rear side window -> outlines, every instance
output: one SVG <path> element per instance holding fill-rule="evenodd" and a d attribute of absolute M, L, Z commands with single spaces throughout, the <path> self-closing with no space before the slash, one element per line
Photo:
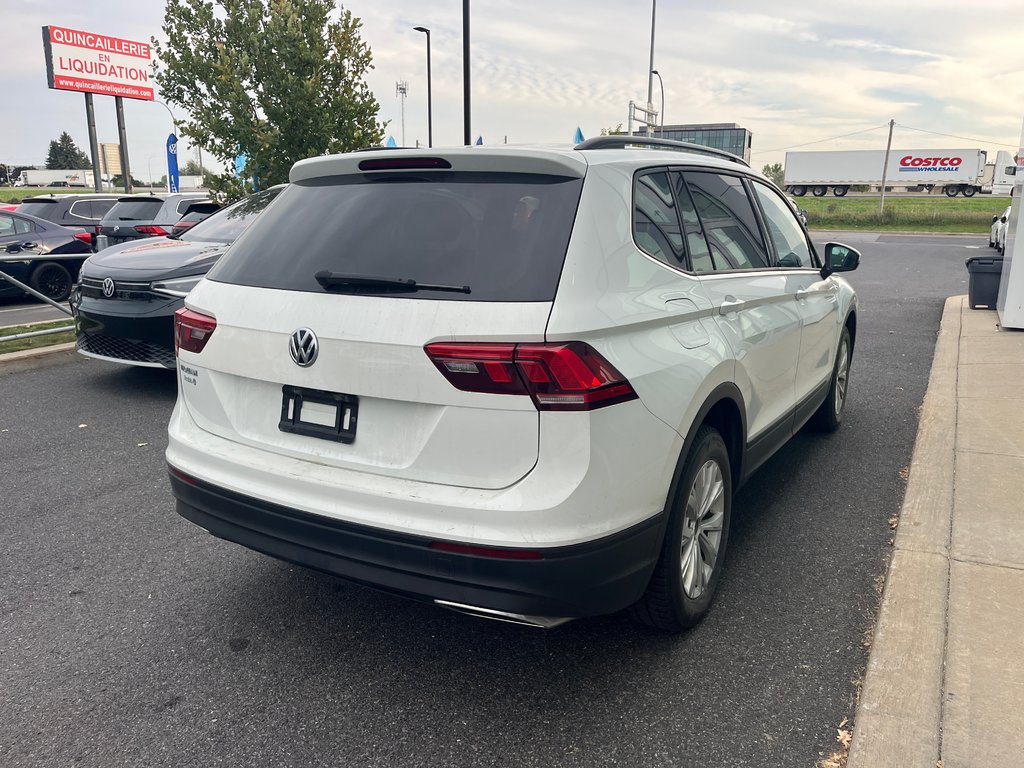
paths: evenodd
<path fill-rule="evenodd" d="M 93 218 L 92 213 L 92 201 L 73 201 L 64 216 L 65 219 L 89 219 Z"/>
<path fill-rule="evenodd" d="M 768 255 L 753 208 L 741 181 L 738 177 L 707 172 L 685 172 L 684 176 L 706 235 L 716 270 L 765 268 L 769 265 Z"/>
<path fill-rule="evenodd" d="M 322 293 L 327 292 L 314 277 L 321 270 L 344 275 L 410 280 L 423 284 L 470 287 L 470 293 L 429 290 L 397 293 L 363 286 L 359 293 L 438 300 L 495 301 L 552 301 L 562 268 L 582 187 L 582 179 L 526 174 L 445 172 L 413 175 L 389 174 L 324 178 L 290 185 L 240 238 L 208 276 L 212 280 L 251 286 Z"/>
<path fill-rule="evenodd" d="M 47 200 L 27 200 L 23 202 L 16 208 L 16 212 L 29 214 L 49 221 L 53 220 L 59 206 L 56 200 Z"/>
<path fill-rule="evenodd" d="M 660 171 L 637 176 L 634 198 L 634 240 L 643 251 L 663 262 L 677 268 L 685 268 L 685 259 L 679 221 L 667 173 Z"/>
<path fill-rule="evenodd" d="M 156 217 L 164 202 L 159 198 L 143 198 L 135 200 L 117 202 L 103 219 L 111 221 L 122 221 L 151 220 Z"/>

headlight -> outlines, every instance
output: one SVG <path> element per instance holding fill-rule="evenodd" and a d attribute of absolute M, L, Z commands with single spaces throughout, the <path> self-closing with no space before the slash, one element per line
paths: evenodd
<path fill-rule="evenodd" d="M 158 281 L 152 283 L 150 287 L 153 292 L 161 294 L 180 298 L 185 296 L 203 279 L 203 275 L 168 280 Z"/>

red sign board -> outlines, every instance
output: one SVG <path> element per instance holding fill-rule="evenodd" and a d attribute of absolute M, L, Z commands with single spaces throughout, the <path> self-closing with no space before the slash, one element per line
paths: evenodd
<path fill-rule="evenodd" d="M 42 30 L 49 88 L 147 100 L 154 100 L 154 90 L 150 83 L 152 51 L 149 43 L 130 40 L 56 26 L 43 26 Z"/>

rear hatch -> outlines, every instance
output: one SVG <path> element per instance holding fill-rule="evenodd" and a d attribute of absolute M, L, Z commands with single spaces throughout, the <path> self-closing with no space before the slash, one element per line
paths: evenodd
<path fill-rule="evenodd" d="M 413 152 L 364 154 L 304 161 L 292 169 L 292 184 L 237 242 L 190 296 L 187 306 L 216 318 L 216 328 L 201 353 L 181 352 L 182 399 L 198 425 L 213 434 L 278 454 L 394 478 L 490 489 L 508 486 L 528 473 L 537 462 L 540 416 L 530 397 L 458 389 L 423 348 L 431 342 L 466 341 L 493 343 L 542 341 L 575 216 L 586 164 L 571 155 L 556 160 L 455 149 L 441 156 Z"/>
<path fill-rule="evenodd" d="M 99 235 L 103 237 L 104 247 L 121 243 L 129 240 L 169 234 L 165 231 L 147 230 L 153 223 L 160 211 L 164 201 L 158 197 L 126 197 L 120 199 L 106 214 L 100 224 Z"/>

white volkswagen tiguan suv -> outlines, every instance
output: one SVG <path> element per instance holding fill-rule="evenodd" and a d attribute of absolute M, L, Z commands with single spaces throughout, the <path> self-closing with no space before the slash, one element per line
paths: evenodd
<path fill-rule="evenodd" d="M 188 297 L 176 318 L 179 395 L 170 423 L 167 461 L 179 513 L 219 537 L 360 583 L 480 616 L 541 626 L 628 608 L 641 620 L 665 631 L 682 631 L 706 613 L 721 574 L 734 489 L 809 420 L 834 431 L 842 419 L 857 324 L 855 291 L 835 273 L 857 268 L 859 253 L 836 242 L 824 247 L 824 265 L 785 196 L 766 179 L 727 153 L 658 140 L 606 137 L 568 149 L 495 147 L 364 152 L 302 160 L 291 169 L 290 184 Z"/>

